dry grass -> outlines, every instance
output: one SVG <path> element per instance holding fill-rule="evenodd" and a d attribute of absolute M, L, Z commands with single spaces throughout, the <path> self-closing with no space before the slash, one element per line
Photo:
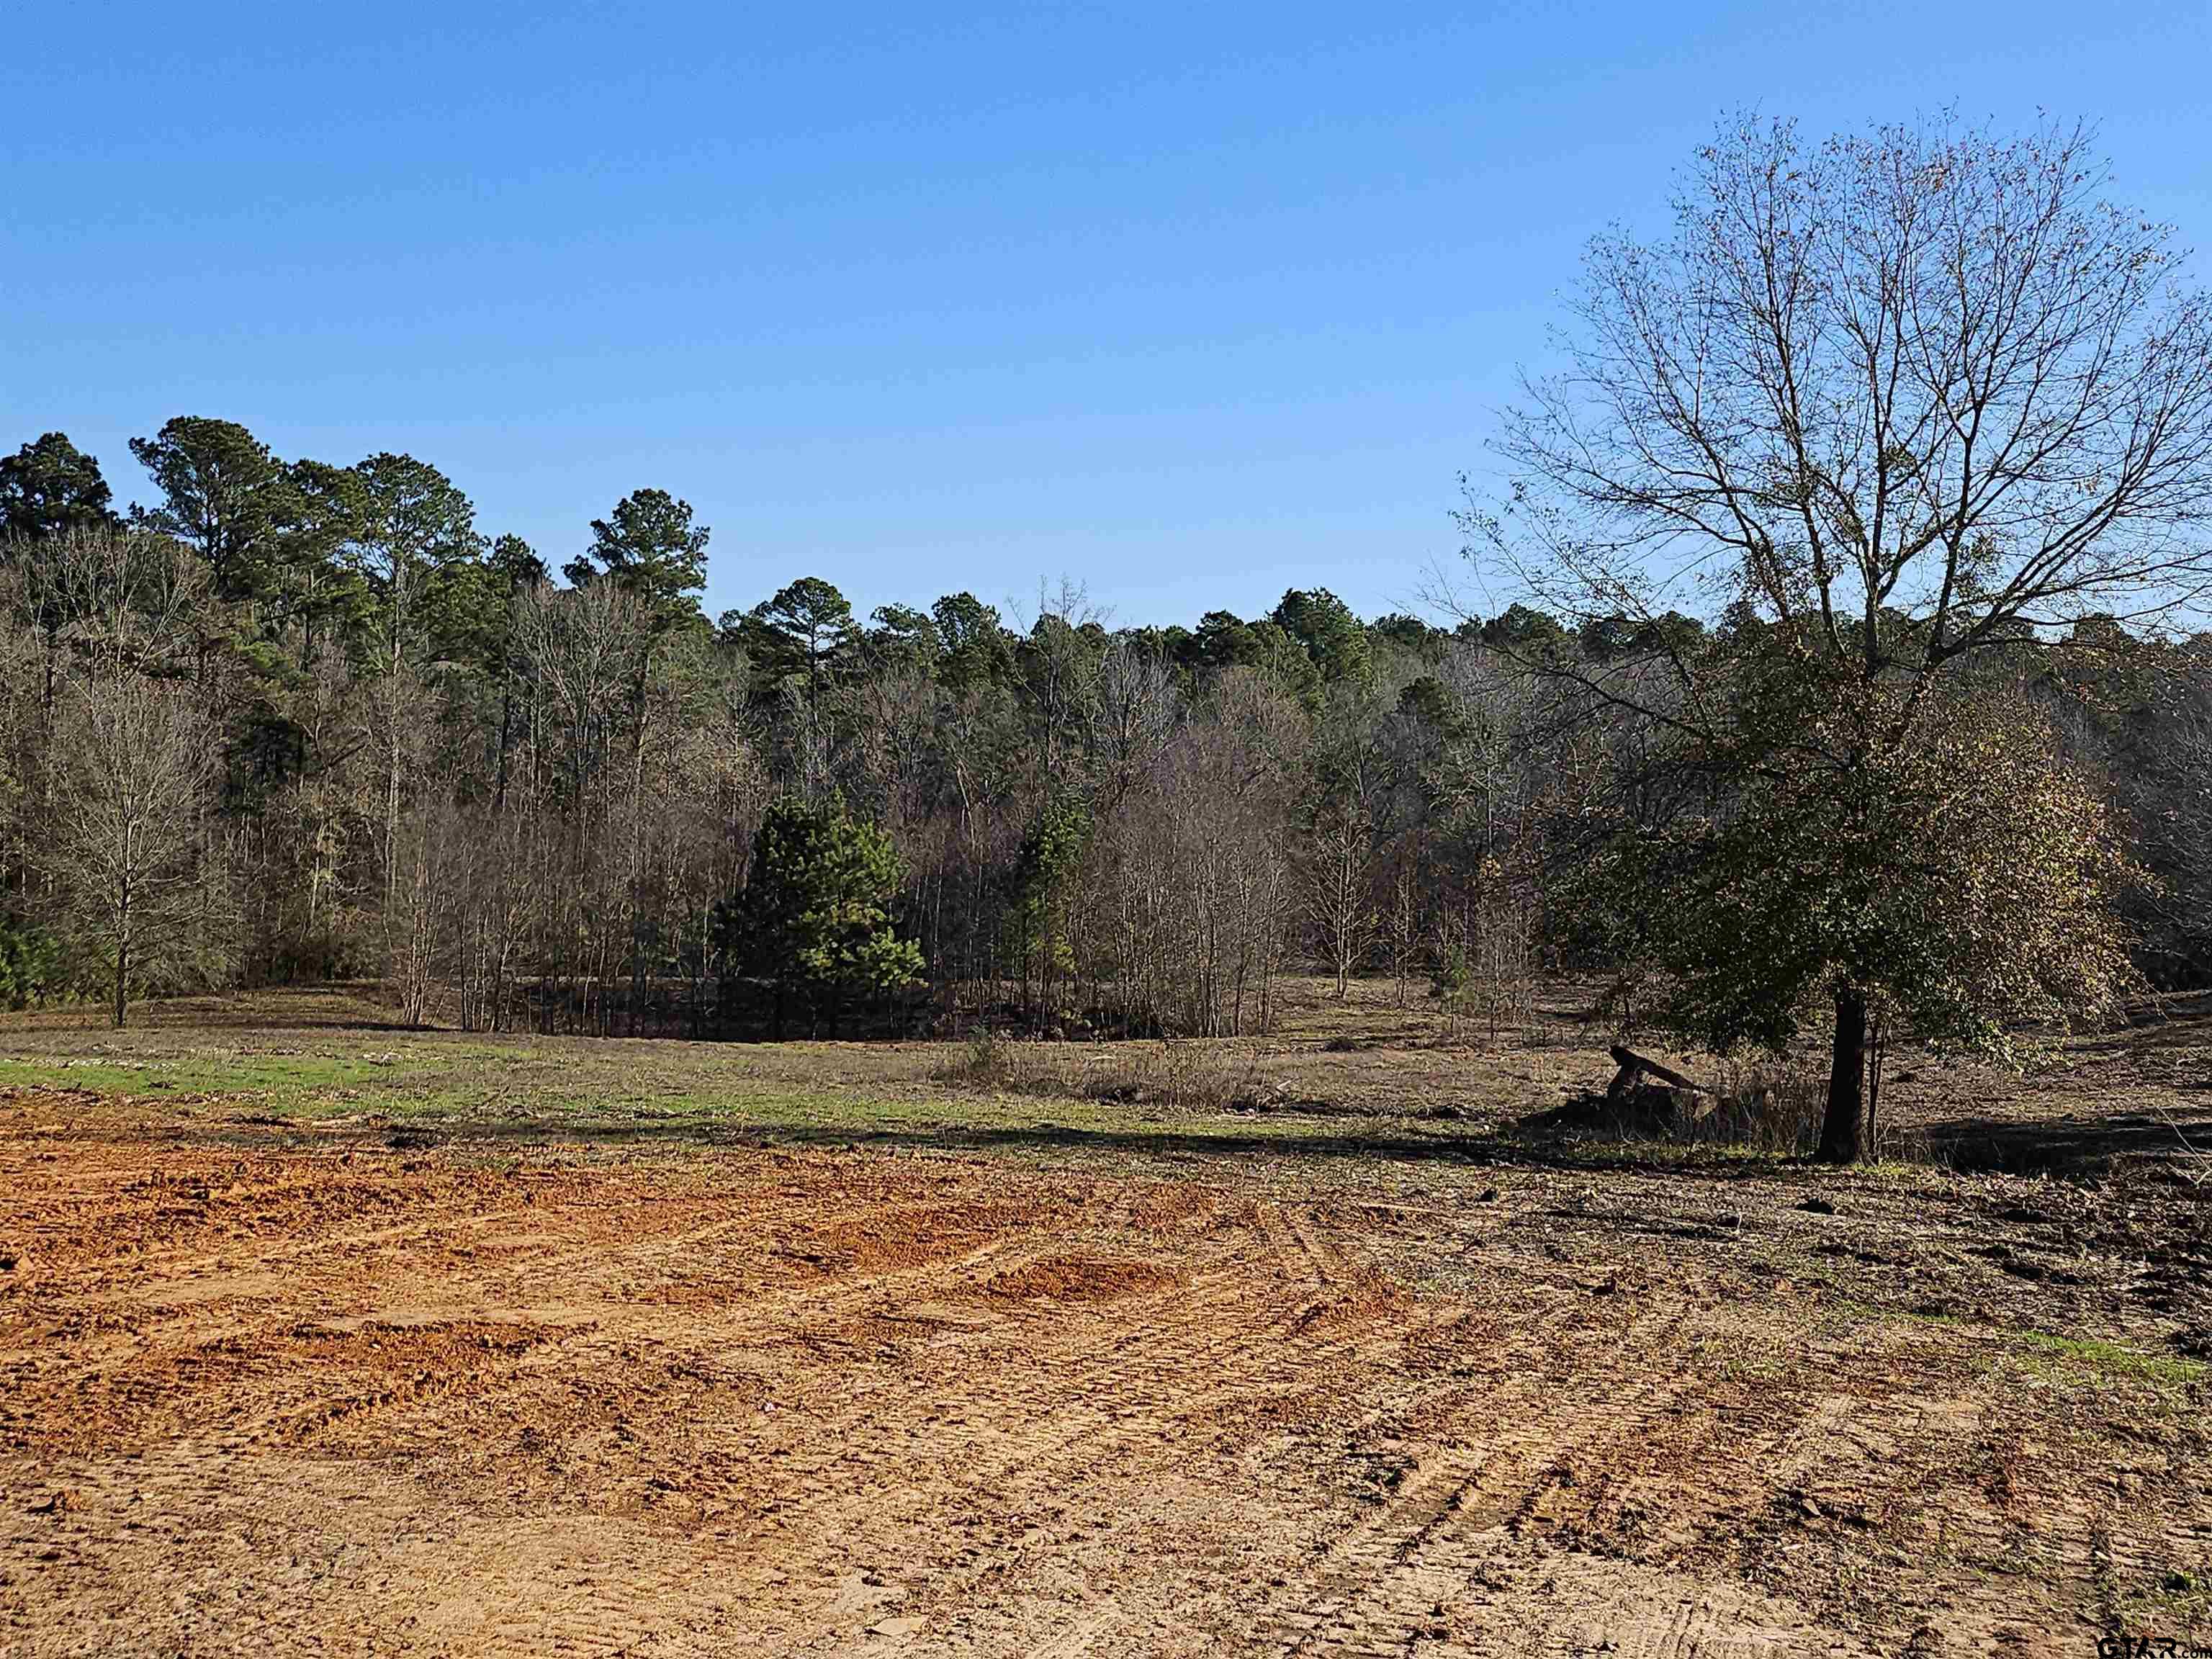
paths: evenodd
<path fill-rule="evenodd" d="M 1828 1079 L 1807 1066 L 1769 1060 L 1724 1060 L 1718 1062 L 1712 1081 L 1716 1098 L 1711 1109 L 1701 1115 L 1681 1113 L 1676 1118 L 1669 1138 L 1680 1143 L 1725 1146 L 1771 1155 L 1800 1156 L 1810 1154 L 1819 1144 Z"/>
<path fill-rule="evenodd" d="M 1188 1040 L 1083 1048 L 1017 1041 L 978 1026 L 957 1057 L 934 1070 L 933 1080 L 1008 1093 L 1212 1111 L 1265 1108 L 1284 1098 L 1285 1090 L 1265 1077 L 1256 1057 L 1248 1051 Z"/>
<path fill-rule="evenodd" d="M 1826 1072 L 1811 1059 L 1791 1056 L 1711 1061 L 1711 1095 L 1686 1097 L 1660 1088 L 1655 1093 L 1674 1103 L 1672 1116 L 1657 1112 L 1644 1120 L 1653 1138 L 1676 1145 L 1723 1148 L 1774 1158 L 1811 1157 L 1820 1143 L 1828 1085 Z M 1947 1164 L 1948 1150 L 1916 1125 L 1879 1124 L 1878 1142 L 1869 1149 L 1872 1155 L 1893 1163 Z"/>
<path fill-rule="evenodd" d="M 1086 1130 L 1189 1134 L 1344 1136 L 1346 1119 L 1375 1120 L 1371 1133 L 1405 1139 L 1522 1139 L 1547 1112 L 1603 1092 L 1616 1067 L 1604 1049 L 1613 1026 L 1594 1010 L 1604 988 L 1589 982 L 1547 982 L 1532 1023 L 1494 1042 L 1465 1037 L 1450 1012 L 1383 981 L 1291 978 L 1279 982 L 1272 1030 L 1231 1039 L 1097 1043 L 997 1040 L 762 1043 L 479 1034 L 394 1028 L 388 1010 L 352 988 L 330 987 L 149 1003 L 134 1010 L 131 1030 L 112 1032 L 90 1008 L 0 1014 L 0 1090 L 59 1090 L 77 1100 L 136 1100 L 214 1121 L 274 1114 L 297 1121 L 427 1124 L 441 1132 L 564 1124 L 590 1133 L 753 1131 L 819 1137 L 960 1125 L 983 1133 L 1052 1122 Z M 2121 1034 L 2083 1034 L 2029 1076 L 1896 1043 L 1881 1096 L 1879 1158 L 1980 1171 L 2108 1173 L 2124 1163 L 2205 1190 L 2212 1141 L 2212 994 L 2174 1000 Z M 1734 1067 L 1693 1052 L 1658 1048 L 1659 1056 L 1723 1090 L 1726 1109 L 1679 1133 L 1686 1146 L 1663 1148 L 1647 1125 L 1637 1135 L 1661 1163 L 1716 1157 L 1793 1157 L 1808 1149 L 1825 1057 L 1808 1046 L 1781 1061 Z M 1593 1121 L 1581 1139 L 1623 1139 Z"/>

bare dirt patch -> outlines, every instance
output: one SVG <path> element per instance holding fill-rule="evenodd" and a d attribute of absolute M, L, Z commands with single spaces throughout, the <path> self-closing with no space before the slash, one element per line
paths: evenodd
<path fill-rule="evenodd" d="M 21 1091 L 1 1109 L 0 1645 L 10 1652 L 1259 1654 L 2086 1652 L 2111 1631 L 2212 1640 L 2212 1496 L 2203 1334 L 2212 1328 L 2212 1205 L 2187 1180 L 2113 1171 L 2078 1181 L 1918 1168 L 1827 1176 L 1787 1164 L 1720 1158 L 1667 1169 L 1486 1139 L 1183 1138 L 1042 1135 L 991 1151 L 907 1128 L 868 1147 L 458 1132 L 410 1150 L 361 1125 L 248 1124 L 251 1113 Z"/>
<path fill-rule="evenodd" d="M 1013 1301 L 1109 1301 L 1173 1286 L 1177 1282 L 1173 1273 L 1144 1261 L 1060 1257 L 1040 1261 L 994 1277 L 986 1287 L 991 1296 Z"/>

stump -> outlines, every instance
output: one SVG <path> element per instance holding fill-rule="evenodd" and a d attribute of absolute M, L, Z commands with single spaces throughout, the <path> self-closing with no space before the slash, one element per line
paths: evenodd
<path fill-rule="evenodd" d="M 1619 1069 L 1606 1093 L 1607 1102 L 1621 1109 L 1633 1108 L 1643 1099 L 1644 1115 L 1650 1115 L 1649 1097 L 1651 1092 L 1640 1080 L 1648 1077 L 1664 1085 L 1671 1117 L 1702 1118 L 1717 1103 L 1712 1091 L 1665 1064 L 1616 1044 L 1608 1050 Z"/>

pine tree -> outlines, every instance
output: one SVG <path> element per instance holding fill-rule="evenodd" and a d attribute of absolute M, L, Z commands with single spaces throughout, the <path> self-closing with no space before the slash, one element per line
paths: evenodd
<path fill-rule="evenodd" d="M 726 961 L 744 976 L 769 981 L 773 994 L 773 1036 L 781 1039 L 794 993 L 813 1004 L 826 999 L 833 1037 L 847 999 L 881 995 L 916 982 L 925 969 L 920 947 L 894 931 L 889 907 L 901 883 L 901 866 L 889 835 L 878 826 L 852 818 L 840 801 L 817 806 L 789 797 L 771 805 L 757 834 L 747 883 L 734 902 L 720 908 L 715 929 Z"/>

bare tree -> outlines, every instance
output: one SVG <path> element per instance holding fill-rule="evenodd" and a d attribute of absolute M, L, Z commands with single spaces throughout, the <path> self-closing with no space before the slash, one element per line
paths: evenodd
<path fill-rule="evenodd" d="M 59 879 L 70 932 L 94 950 L 111 975 L 114 1025 L 123 1027 L 132 977 L 157 979 L 179 967 L 179 951 L 200 912 L 195 817 L 209 779 L 210 729 L 191 687 L 181 683 L 129 677 L 73 680 L 68 687 L 61 726 L 66 783 L 54 818 L 50 860 Z"/>
<path fill-rule="evenodd" d="M 187 678 L 200 608 L 208 601 L 206 574 L 164 537 L 104 530 L 78 533 L 38 546 L 63 616 L 58 632 L 66 649 L 56 731 L 58 788 L 46 856 L 67 932 L 97 957 L 110 978 L 114 1024 L 124 1025 L 132 979 L 159 981 L 209 947 L 200 823 L 216 748 L 204 689 Z"/>
<path fill-rule="evenodd" d="M 1502 445 L 1518 477 L 1503 505 L 1470 500 L 1465 520 L 1480 556 L 1498 556 L 1541 598 L 1577 617 L 1626 617 L 1650 656 L 1670 664 L 1677 696 L 1655 702 L 1607 663 L 1555 653 L 1546 666 L 1664 726 L 1701 762 L 1728 746 L 1735 767 L 1829 770 L 1844 781 L 1832 798 L 1863 802 L 1893 757 L 1927 744 L 1942 684 L 1972 653 L 2035 645 L 2051 627 L 2093 612 L 2148 619 L 2193 605 L 2212 582 L 2212 316 L 2204 295 L 2182 285 L 2183 253 L 2171 232 L 2106 199 L 2107 175 L 2083 129 L 2052 125 L 2010 142 L 1945 120 L 1808 144 L 1789 124 L 1736 123 L 1698 154 L 1664 240 L 1610 234 L 1593 244 L 1559 375 L 1529 381 Z M 1668 611 L 1702 600 L 1723 602 L 1759 632 L 1765 670 L 1784 664 L 1833 720 L 1791 726 L 1753 751 L 1734 721 L 1733 681 L 1686 647 Z M 1869 1000 L 1882 990 L 1845 959 L 1826 965 L 1837 1031 L 1826 1155 L 1856 1156 Z"/>
<path fill-rule="evenodd" d="M 1650 620 L 1695 577 L 1749 601 L 1802 646 L 1883 670 L 1935 670 L 1964 653 L 2087 613 L 2148 617 L 2197 599 L 2212 581 L 2212 548 L 2198 530 L 2212 510 L 2212 320 L 2204 295 L 2179 287 L 2184 257 L 2171 232 L 2104 199 L 2108 177 L 2084 130 L 2052 127 L 2010 143 L 1945 124 L 1804 144 L 1792 125 L 1742 124 L 1700 152 L 1670 240 L 1650 246 L 1616 234 L 1593 245 L 1565 375 L 1526 382 L 1528 405 L 1510 417 L 1503 448 L 1536 489 L 1520 496 L 1516 523 L 1538 538 L 1553 593 L 1574 614 L 1601 605 Z"/>
<path fill-rule="evenodd" d="M 1380 773 L 1359 732 L 1346 734 L 1317 765 L 1308 846 L 1302 869 L 1304 908 L 1324 962 L 1334 977 L 1340 1001 L 1348 995 L 1348 981 L 1364 957 L 1376 922 L 1374 868 L 1377 854 L 1376 807 Z"/>

